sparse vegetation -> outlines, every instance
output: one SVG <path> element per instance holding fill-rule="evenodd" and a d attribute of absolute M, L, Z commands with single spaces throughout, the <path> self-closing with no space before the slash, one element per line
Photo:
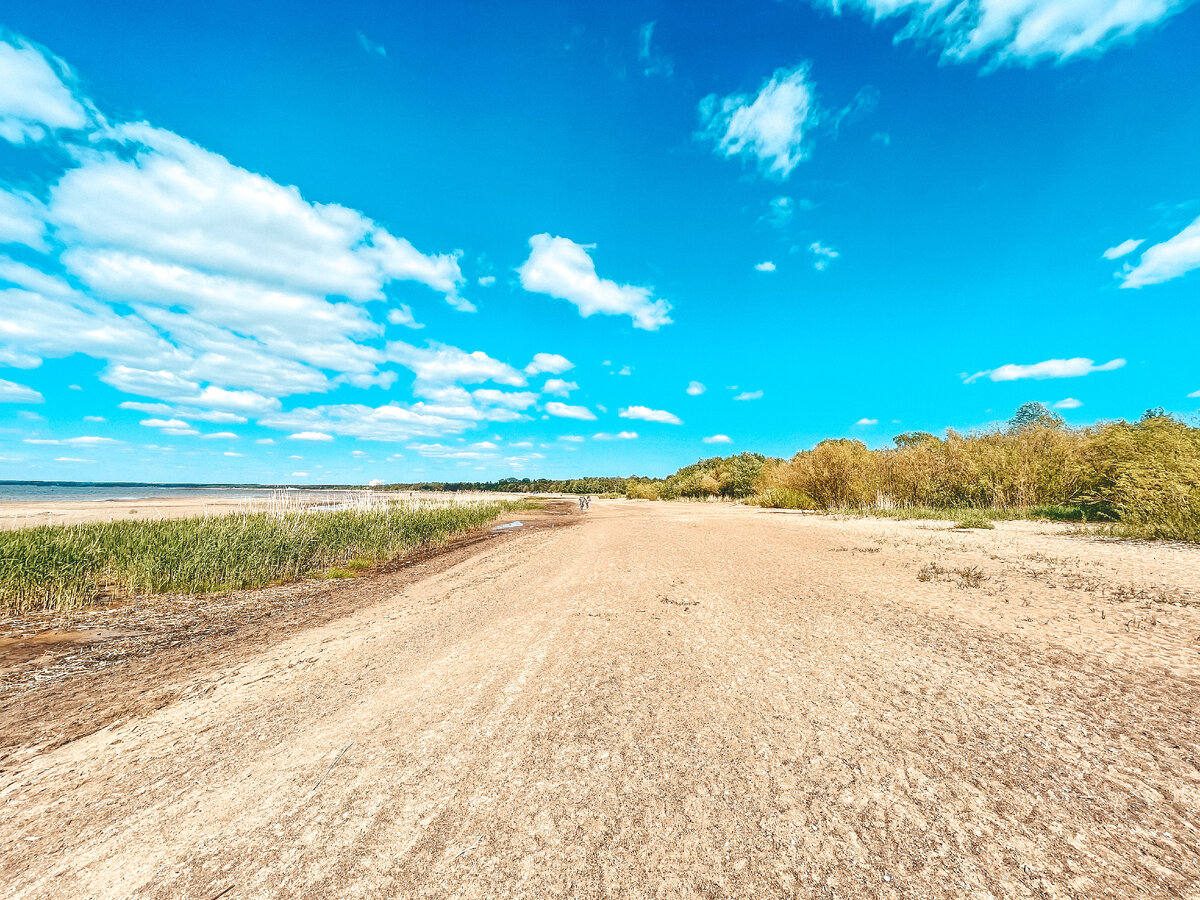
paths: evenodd
<path fill-rule="evenodd" d="M 995 526 L 987 518 L 978 511 L 972 511 L 956 522 L 954 527 L 957 529 L 977 529 L 992 530 Z"/>
<path fill-rule="evenodd" d="M 316 574 L 329 578 L 349 577 L 377 561 L 391 559 L 419 546 L 435 545 L 454 535 L 486 524 L 514 504 L 495 502 L 435 504 L 385 502 L 352 509 L 307 511 L 299 509 L 161 521 L 123 521 L 65 526 L 49 526 L 0 532 L 0 610 L 72 609 L 104 597 L 167 592 L 211 592 L 267 585 Z"/>

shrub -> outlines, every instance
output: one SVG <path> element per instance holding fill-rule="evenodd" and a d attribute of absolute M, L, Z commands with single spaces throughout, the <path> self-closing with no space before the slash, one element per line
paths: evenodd
<path fill-rule="evenodd" d="M 750 498 L 746 500 L 746 503 L 766 508 L 815 510 L 819 507 L 815 500 L 802 492 L 786 487 L 773 486 L 769 487 Z"/>

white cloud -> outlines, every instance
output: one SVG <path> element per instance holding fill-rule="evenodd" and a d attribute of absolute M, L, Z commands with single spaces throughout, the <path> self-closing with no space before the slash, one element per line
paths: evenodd
<path fill-rule="evenodd" d="M 745 391 L 740 393 L 732 399 L 736 401 L 749 401 L 761 399 L 764 393 L 761 389 L 756 391 Z"/>
<path fill-rule="evenodd" d="M 292 477 L 309 477 L 309 473 L 302 471 L 299 471 L 291 473 Z"/>
<path fill-rule="evenodd" d="M 477 281 L 478 285 L 484 287 L 489 287 L 495 284 L 496 278 L 492 275 L 478 277 Z"/>
<path fill-rule="evenodd" d="M 708 444 L 727 444 L 732 443 L 732 439 L 728 435 L 722 434 L 716 434 L 702 438 L 702 442 Z"/>
<path fill-rule="evenodd" d="M 387 320 L 393 324 L 401 325 L 413 329 L 420 329 L 426 327 L 422 324 L 417 322 L 414 317 L 411 307 L 407 304 L 400 304 L 399 306 L 391 309 L 387 315 Z"/>
<path fill-rule="evenodd" d="M 586 439 L 582 436 L 578 435 L 561 435 L 558 440 L 571 443 L 581 443 Z"/>
<path fill-rule="evenodd" d="M 45 399 L 41 393 L 27 386 L 0 378 L 0 403 L 18 403 L 22 404 L 43 403 Z"/>
<path fill-rule="evenodd" d="M 855 425 L 860 426 L 872 426 L 878 424 L 878 419 L 872 418 L 863 417 L 856 421 Z"/>
<path fill-rule="evenodd" d="M 229 457 L 242 457 L 244 454 L 239 453 L 231 451 L 225 451 L 222 456 Z"/>
<path fill-rule="evenodd" d="M 758 271 L 763 272 L 772 272 L 776 270 L 776 264 L 772 261 L 768 260 L 755 264 L 754 268 Z"/>
<path fill-rule="evenodd" d="M 417 375 L 413 391 L 422 396 L 441 387 L 458 383 L 475 384 L 489 381 L 517 387 L 525 386 L 527 379 L 518 370 L 479 351 L 468 352 L 453 346 L 431 342 L 423 349 L 399 341 L 387 344 L 386 352 L 388 358 L 412 370 Z"/>
<path fill-rule="evenodd" d="M 920 39 L 942 45 L 943 60 L 964 61 L 985 57 L 993 66 L 1005 63 L 1026 64 L 1045 56 L 1060 61 L 1080 55 L 1099 54 L 1115 43 L 1182 10 L 1189 0 L 999 0 L 818 0 L 835 11 L 852 8 L 876 20 L 899 16 L 905 21 L 895 40 Z"/>
<path fill-rule="evenodd" d="M 1187 395 L 1188 398 L 1200 398 L 1200 390 L 1192 392 Z"/>
<path fill-rule="evenodd" d="M 653 409 L 643 406 L 631 406 L 619 411 L 618 415 L 622 418 L 678 425 L 683 424 L 681 419 L 670 411 Z"/>
<path fill-rule="evenodd" d="M 140 421 L 140 425 L 151 428 L 168 429 L 185 429 L 190 427 L 188 422 L 176 418 L 169 419 L 149 418 Z"/>
<path fill-rule="evenodd" d="M 1144 239 L 1129 239 L 1119 244 L 1104 251 L 1102 257 L 1108 260 L 1115 260 L 1131 253 L 1144 243 Z"/>
<path fill-rule="evenodd" d="M 63 129 L 80 129 L 88 124 L 89 114 L 72 89 L 73 77 L 62 61 L 15 37 L 0 37 L 0 139 L 19 144 L 28 141 L 40 141 L 50 133 Z"/>
<path fill-rule="evenodd" d="M 546 413 L 552 416 L 563 418 L 568 418 L 580 420 L 595 420 L 596 416 L 591 410 L 584 406 L 574 406 L 555 401 L 552 401 L 545 404 L 544 408 Z"/>
<path fill-rule="evenodd" d="M 1092 359 L 1085 358 L 1073 358 L 1069 359 L 1051 359 L 1029 365 L 1007 364 L 991 370 L 984 370 L 963 378 L 964 383 L 971 383 L 984 376 L 994 382 L 1010 381 L 1024 379 L 1039 379 L 1081 377 L 1096 372 L 1116 370 L 1124 366 L 1127 362 L 1119 357 L 1097 366 Z"/>
<path fill-rule="evenodd" d="M 261 425 L 282 430 L 311 430 L 375 441 L 399 441 L 460 433 L 485 422 L 510 422 L 529 418 L 512 406 L 521 406 L 527 398 L 520 392 L 507 394 L 486 389 L 470 393 L 458 387 L 446 387 L 430 392 L 436 396 L 409 405 L 396 402 L 377 407 L 360 404 L 340 404 L 295 409 L 266 416 L 259 420 Z"/>
<path fill-rule="evenodd" d="M 659 51 L 654 45 L 653 38 L 656 21 L 649 21 L 638 27 L 637 34 L 638 58 L 644 77 L 659 75 L 670 79 L 674 73 L 674 64 L 672 59 Z"/>
<path fill-rule="evenodd" d="M 239 439 L 239 435 L 233 432 L 224 431 L 222 432 L 215 432 L 202 435 L 203 439 Z"/>
<path fill-rule="evenodd" d="M 259 445 L 272 445 L 276 442 L 270 438 L 261 438 L 263 439 L 258 439 L 254 442 Z"/>
<path fill-rule="evenodd" d="M 149 403 L 138 401 L 124 401 L 117 405 L 122 409 L 130 410 L 174 418 L 181 418 L 219 424 L 243 424 L 247 422 L 247 417 L 229 412 L 181 406 L 173 406 L 163 403 Z"/>
<path fill-rule="evenodd" d="M 1126 270 L 1123 277 L 1122 288 L 1137 288 L 1174 279 L 1200 267 L 1200 216 L 1195 221 L 1174 236 L 1145 250 L 1136 266 Z"/>
<path fill-rule="evenodd" d="M 414 450 L 424 457 L 441 459 L 478 460 L 491 460 L 496 458 L 497 454 L 484 449 L 464 449 L 460 447 L 449 446 L 439 443 L 420 443 L 408 445 L 408 449 Z"/>
<path fill-rule="evenodd" d="M 704 97 L 699 106 L 703 137 L 712 141 L 716 152 L 728 158 L 743 155 L 757 160 L 760 170 L 785 179 L 799 163 L 808 157 L 809 133 L 820 115 L 812 86 L 808 79 L 808 64 L 802 64 L 790 69 L 779 68 L 763 85 L 755 96 L 735 94 L 720 98 L 714 94 Z"/>
<path fill-rule="evenodd" d="M 698 396 L 705 393 L 706 389 L 705 385 L 698 381 L 692 380 L 688 385 L 686 389 L 686 394 L 693 396 Z"/>
<path fill-rule="evenodd" d="M 386 48 L 382 45 L 373 41 L 365 35 L 362 31 L 357 31 L 357 37 L 358 43 L 363 50 L 369 54 L 376 55 L 383 57 L 387 56 Z"/>
<path fill-rule="evenodd" d="M 54 459 L 55 462 L 76 463 L 93 463 L 94 460 L 82 458 L 66 457 L 58 457 Z"/>
<path fill-rule="evenodd" d="M 525 373 L 532 376 L 540 374 L 560 374 L 575 366 L 568 359 L 558 354 L 542 353 L 536 353 L 531 361 L 524 369 Z"/>
<path fill-rule="evenodd" d="M 814 268 L 818 271 L 822 271 L 826 269 L 830 261 L 838 258 L 841 254 L 836 249 L 823 245 L 820 241 L 815 241 L 810 244 L 808 249 L 816 258 L 813 264 Z"/>
<path fill-rule="evenodd" d="M 669 316 L 670 306 L 664 299 L 654 299 L 653 288 L 622 284 L 597 276 L 594 263 L 587 251 L 595 245 L 580 245 L 569 239 L 544 233 L 530 237 L 531 254 L 518 271 L 522 287 L 527 291 L 544 294 L 573 303 L 585 318 L 597 313 L 612 315 L 630 315 L 635 328 L 654 331 L 671 322 Z"/>
<path fill-rule="evenodd" d="M 571 381 L 569 382 L 558 378 L 547 379 L 543 388 L 543 392 L 547 394 L 567 398 L 571 392 L 579 389 L 578 383 Z"/>
<path fill-rule="evenodd" d="M 334 440 L 333 436 L 327 433 L 312 431 L 304 431 L 291 434 L 288 437 L 289 440 L 295 440 L 317 442 L 325 442 Z"/>
<path fill-rule="evenodd" d="M 41 203 L 31 196 L 20 192 L 0 191 L 0 244 L 9 243 L 21 244 L 40 250 L 45 248 L 44 234 L 45 230 L 45 210 Z"/>
<path fill-rule="evenodd" d="M 531 391 L 512 392 L 486 388 L 471 391 L 471 397 L 481 405 L 503 407 L 507 409 L 525 409 L 534 404 L 538 398 L 538 394 Z"/>
<path fill-rule="evenodd" d="M 785 228 L 793 218 L 797 204 L 791 196 L 781 195 L 769 200 L 767 213 L 758 220 L 764 222 L 776 228 Z"/>
<path fill-rule="evenodd" d="M 615 434 L 602 432 L 593 435 L 593 439 L 599 441 L 624 440 L 632 440 L 638 438 L 638 433 L 634 431 L 621 431 Z"/>
<path fill-rule="evenodd" d="M 82 417 L 84 422 L 97 423 L 102 423 L 107 421 L 104 416 L 92 415 L 86 415 Z"/>
<path fill-rule="evenodd" d="M 1075 398 L 1068 397 L 1053 403 L 1053 409 L 1076 409 L 1083 406 L 1083 402 Z"/>
<path fill-rule="evenodd" d="M 24 443 L 35 445 L 79 445 L 88 446 L 116 444 L 121 442 L 111 438 L 97 436 L 86 435 L 63 439 L 25 439 Z"/>
<path fill-rule="evenodd" d="M 272 401 L 258 412 L 279 409 L 281 396 L 330 390 L 339 384 L 390 386 L 396 373 L 378 369 L 389 360 L 381 344 L 384 330 L 366 304 L 386 299 L 388 283 L 405 280 L 426 284 L 458 309 L 473 309 L 458 293 L 464 282 L 456 253 L 424 254 L 360 212 L 335 204 L 310 203 L 297 190 L 245 169 L 177 135 L 146 123 L 108 123 L 81 94 L 64 64 L 20 39 L 0 37 L 0 137 L 11 141 L 40 140 L 53 132 L 61 143 L 45 204 L 27 195 L 0 191 L 0 240 L 53 248 L 45 271 L 0 259 L 0 311 L 0 364 L 30 368 L 45 359 L 81 353 L 108 363 L 100 377 L 120 390 L 178 404 L 204 405 L 215 390 L 252 392 Z"/>

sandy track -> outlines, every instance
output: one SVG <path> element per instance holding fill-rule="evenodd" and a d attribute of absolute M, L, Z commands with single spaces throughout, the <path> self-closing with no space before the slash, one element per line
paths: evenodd
<path fill-rule="evenodd" d="M 1200 608 L 1200 552 L 1084 539 L 1047 526 L 1005 522 L 993 532 L 959 533 L 925 523 L 843 521 L 713 505 L 596 503 L 583 525 L 515 536 L 348 616 L 301 632 L 199 679 L 181 669 L 184 699 L 51 750 L 29 747 L 8 757 L 0 783 L 0 893 L 9 897 L 751 897 L 1200 897 Z"/>

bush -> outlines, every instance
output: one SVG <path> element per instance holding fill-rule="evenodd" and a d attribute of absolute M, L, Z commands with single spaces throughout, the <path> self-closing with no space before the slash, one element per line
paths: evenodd
<path fill-rule="evenodd" d="M 745 501 L 749 504 L 767 508 L 817 510 L 819 506 L 814 499 L 802 492 L 788 488 L 775 486 L 765 489 Z"/>

